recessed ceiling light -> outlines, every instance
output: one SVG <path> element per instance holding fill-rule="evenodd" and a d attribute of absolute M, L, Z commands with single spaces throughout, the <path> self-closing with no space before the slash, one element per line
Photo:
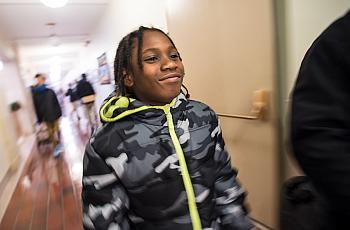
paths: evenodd
<path fill-rule="evenodd" d="M 3 62 L 0 60 L 0 71 L 2 71 L 4 66 Z"/>
<path fill-rule="evenodd" d="M 42 3 L 46 6 L 52 8 L 58 8 L 63 7 L 67 4 L 68 0 L 41 0 Z"/>
<path fill-rule="evenodd" d="M 57 24 L 54 22 L 49 22 L 45 24 L 45 25 L 49 27 L 53 27 Z"/>

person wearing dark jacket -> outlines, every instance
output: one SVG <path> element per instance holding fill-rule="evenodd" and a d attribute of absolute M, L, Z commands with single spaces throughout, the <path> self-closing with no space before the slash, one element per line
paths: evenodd
<path fill-rule="evenodd" d="M 65 96 L 69 96 L 70 101 L 72 106 L 72 113 L 75 113 L 77 117 L 78 120 L 80 120 L 79 114 L 77 108 L 78 110 L 79 100 L 79 96 L 78 96 L 76 88 L 74 88 L 72 83 L 69 83 L 69 87 L 66 93 L 65 92 Z"/>
<path fill-rule="evenodd" d="M 291 139 L 294 154 L 304 172 L 308 176 L 318 192 L 324 197 L 328 205 L 327 210 L 327 219 L 328 225 L 324 225 L 324 229 L 350 229 L 350 11 L 342 17 L 331 24 L 314 42 L 307 52 L 301 65 L 299 73 L 292 95 L 291 120 Z"/>
<path fill-rule="evenodd" d="M 189 99 L 188 93 L 182 93 L 181 88 L 184 75 L 184 68 L 181 57 L 169 36 L 161 30 L 154 28 L 140 27 L 139 29 L 125 36 L 119 44 L 115 60 L 115 79 L 118 86 L 118 95 L 111 95 L 104 103 L 100 111 L 100 116 L 104 124 L 92 137 L 86 148 L 84 162 L 82 199 L 83 205 L 83 223 L 85 229 L 164 230 L 196 230 L 209 229 L 222 230 L 226 229 L 245 230 L 254 228 L 244 206 L 245 193 L 237 180 L 237 171 L 232 168 L 229 154 L 226 149 L 218 119 L 214 111 L 203 103 Z"/>
<path fill-rule="evenodd" d="M 76 87 L 78 97 L 81 99 L 82 104 L 83 104 L 85 109 L 85 113 L 87 118 L 92 132 L 96 129 L 97 125 L 97 119 L 95 103 L 95 93 L 94 89 L 92 85 L 87 79 L 87 77 L 85 73 L 81 74 L 81 79 L 78 83 Z"/>
<path fill-rule="evenodd" d="M 32 87 L 32 93 L 34 106 L 37 118 L 37 122 L 39 123 L 45 122 L 48 130 L 49 135 L 49 139 L 52 143 L 54 148 L 54 156 L 58 156 L 60 154 L 61 150 L 59 143 L 60 136 L 59 131 L 59 119 L 62 115 L 62 113 L 60 105 L 55 92 L 51 89 L 46 86 L 45 81 L 45 76 L 39 73 L 35 75 L 36 85 Z"/>

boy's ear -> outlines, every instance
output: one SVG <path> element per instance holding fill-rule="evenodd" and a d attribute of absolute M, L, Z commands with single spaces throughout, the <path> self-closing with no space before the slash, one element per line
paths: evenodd
<path fill-rule="evenodd" d="M 124 80 L 124 84 L 125 86 L 130 88 L 131 87 L 132 87 L 134 83 L 133 78 L 133 76 L 129 73 L 128 73 L 125 71 L 123 71 Z"/>

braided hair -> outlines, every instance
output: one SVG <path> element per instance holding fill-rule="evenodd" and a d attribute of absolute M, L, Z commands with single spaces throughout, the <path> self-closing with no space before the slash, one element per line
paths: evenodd
<path fill-rule="evenodd" d="M 166 33 L 161 30 L 157 28 L 140 26 L 138 29 L 126 35 L 120 42 L 117 49 L 115 58 L 114 63 L 114 74 L 117 94 L 123 96 L 129 96 L 134 94 L 128 90 L 124 83 L 125 74 L 132 72 L 131 57 L 131 52 L 134 47 L 135 49 L 135 44 L 137 44 L 137 63 L 142 70 L 143 66 L 141 56 L 143 39 L 143 35 L 145 31 L 156 31 L 161 33 L 165 35 L 169 40 L 176 50 L 176 46 L 170 37 Z M 189 94 L 187 88 L 183 85 L 186 91 L 186 97 L 189 98 Z M 180 54 L 179 55 L 179 59 L 182 61 Z"/>

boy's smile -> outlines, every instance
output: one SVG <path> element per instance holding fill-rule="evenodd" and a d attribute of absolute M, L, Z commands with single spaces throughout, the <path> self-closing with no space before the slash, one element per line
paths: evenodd
<path fill-rule="evenodd" d="M 161 81 L 167 83 L 172 83 L 177 82 L 182 80 L 183 76 L 183 75 L 176 73 L 171 73 L 167 74 L 160 79 L 159 81 Z"/>
<path fill-rule="evenodd" d="M 141 61 L 143 68 L 142 70 L 138 64 L 137 56 L 137 44 L 134 45 L 131 54 L 131 58 L 132 72 L 128 74 L 125 80 L 125 85 L 131 89 L 138 99 L 146 104 L 155 105 L 163 105 L 168 103 L 180 93 L 184 74 L 184 68 L 178 52 L 167 37 L 163 34 L 157 31 L 145 31 L 143 35 L 143 42 L 141 51 Z M 134 43 L 138 43 L 135 39 Z"/>

